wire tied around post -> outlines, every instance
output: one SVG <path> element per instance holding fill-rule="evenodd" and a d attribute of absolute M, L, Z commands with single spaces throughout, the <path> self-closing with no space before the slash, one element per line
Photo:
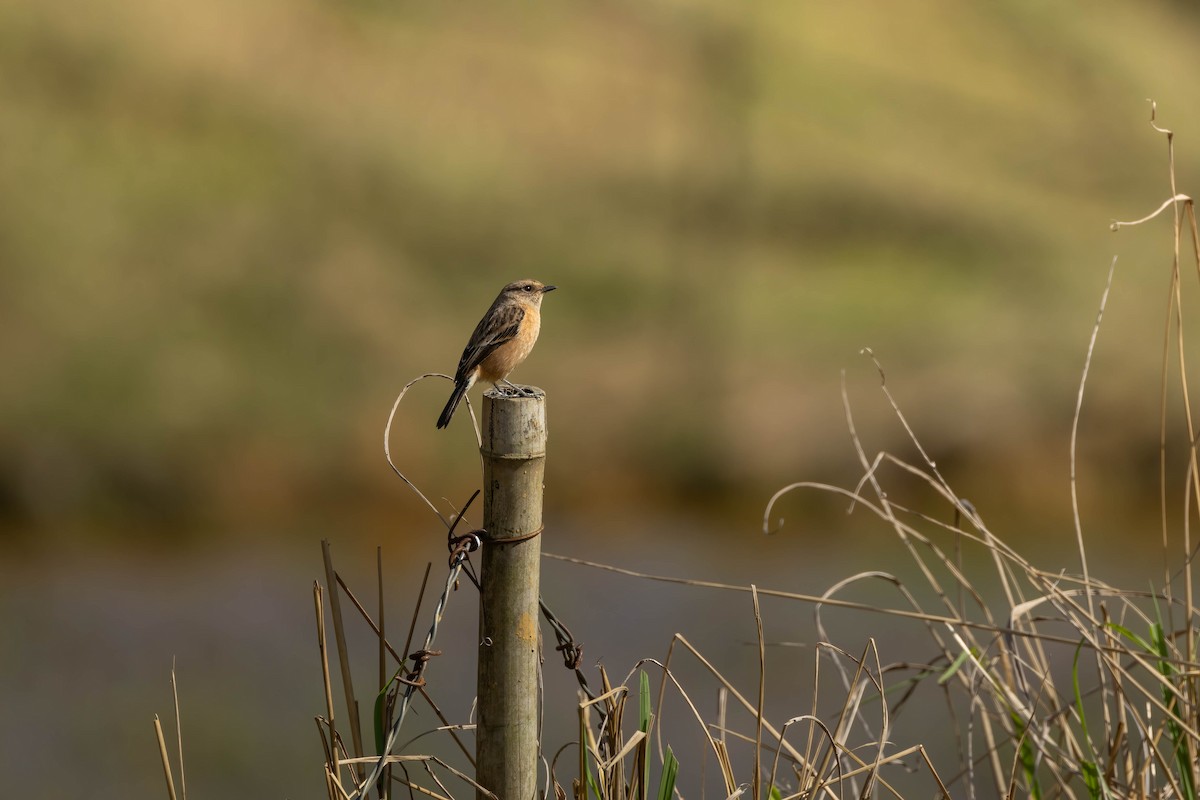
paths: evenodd
<path fill-rule="evenodd" d="M 528 533 L 512 537 L 496 538 L 490 538 L 486 540 L 492 544 L 512 544 L 522 542 L 536 537 L 542 534 L 544 530 L 544 525 Z M 480 532 L 485 534 L 488 532 L 480 530 Z"/>

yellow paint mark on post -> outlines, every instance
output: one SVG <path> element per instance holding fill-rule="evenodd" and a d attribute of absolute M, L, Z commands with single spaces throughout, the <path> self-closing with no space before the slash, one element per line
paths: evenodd
<path fill-rule="evenodd" d="M 519 618 L 517 629 L 517 635 L 520 640 L 527 642 L 535 643 L 537 639 L 537 629 L 536 618 L 527 613 L 522 613 Z"/>

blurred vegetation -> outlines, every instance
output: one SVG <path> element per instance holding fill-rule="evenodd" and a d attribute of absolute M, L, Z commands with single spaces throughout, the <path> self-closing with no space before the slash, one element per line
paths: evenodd
<path fill-rule="evenodd" d="M 1066 500 L 1066 439 L 1087 337 L 1112 253 L 1122 255 L 1081 433 L 1094 484 L 1155 496 L 1159 366 L 1170 253 L 1167 227 L 1108 233 L 1108 221 L 1145 215 L 1168 196 L 1165 144 L 1147 125 L 1149 96 L 1178 136 L 1180 190 L 1187 192 L 1200 160 L 1200 111 L 1194 102 L 1200 20 L 1185 3 L 964 3 L 620 2 L 537 8 L 518 3 L 107 0 L 0 4 L 0 442 L 0 527 L 12 535 L 69 536 L 85 531 L 282 530 L 352 510 L 373 517 L 410 501 L 382 466 L 379 436 L 398 388 L 423 371 L 452 371 L 469 331 L 503 282 L 529 275 L 562 287 L 546 303 L 542 343 L 515 377 L 550 393 L 552 502 L 599 505 L 621 496 L 656 502 L 753 496 L 797 477 L 829 478 L 852 468 L 838 390 L 843 367 L 871 446 L 905 447 L 873 392 L 879 380 L 857 350 L 871 345 L 887 366 L 889 383 L 951 481 L 1010 498 Z M 394 449 L 433 496 L 465 496 L 477 473 L 464 421 L 439 435 L 433 423 L 448 386 L 422 384 L 401 409 Z"/>

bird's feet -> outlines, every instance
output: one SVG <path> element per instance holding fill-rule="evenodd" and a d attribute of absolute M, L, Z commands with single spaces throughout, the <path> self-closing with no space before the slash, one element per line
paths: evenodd
<path fill-rule="evenodd" d="M 530 386 L 522 386 L 514 384 L 506 379 L 503 379 L 496 385 L 496 389 L 509 397 L 535 397 L 539 396 L 538 390 Z"/>

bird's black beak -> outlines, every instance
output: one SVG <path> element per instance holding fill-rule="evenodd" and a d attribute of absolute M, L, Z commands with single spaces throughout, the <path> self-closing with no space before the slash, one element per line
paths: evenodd
<path fill-rule="evenodd" d="M 546 293 L 555 290 L 557 287 L 553 285 L 546 285 L 541 288 L 542 293 Z"/>

